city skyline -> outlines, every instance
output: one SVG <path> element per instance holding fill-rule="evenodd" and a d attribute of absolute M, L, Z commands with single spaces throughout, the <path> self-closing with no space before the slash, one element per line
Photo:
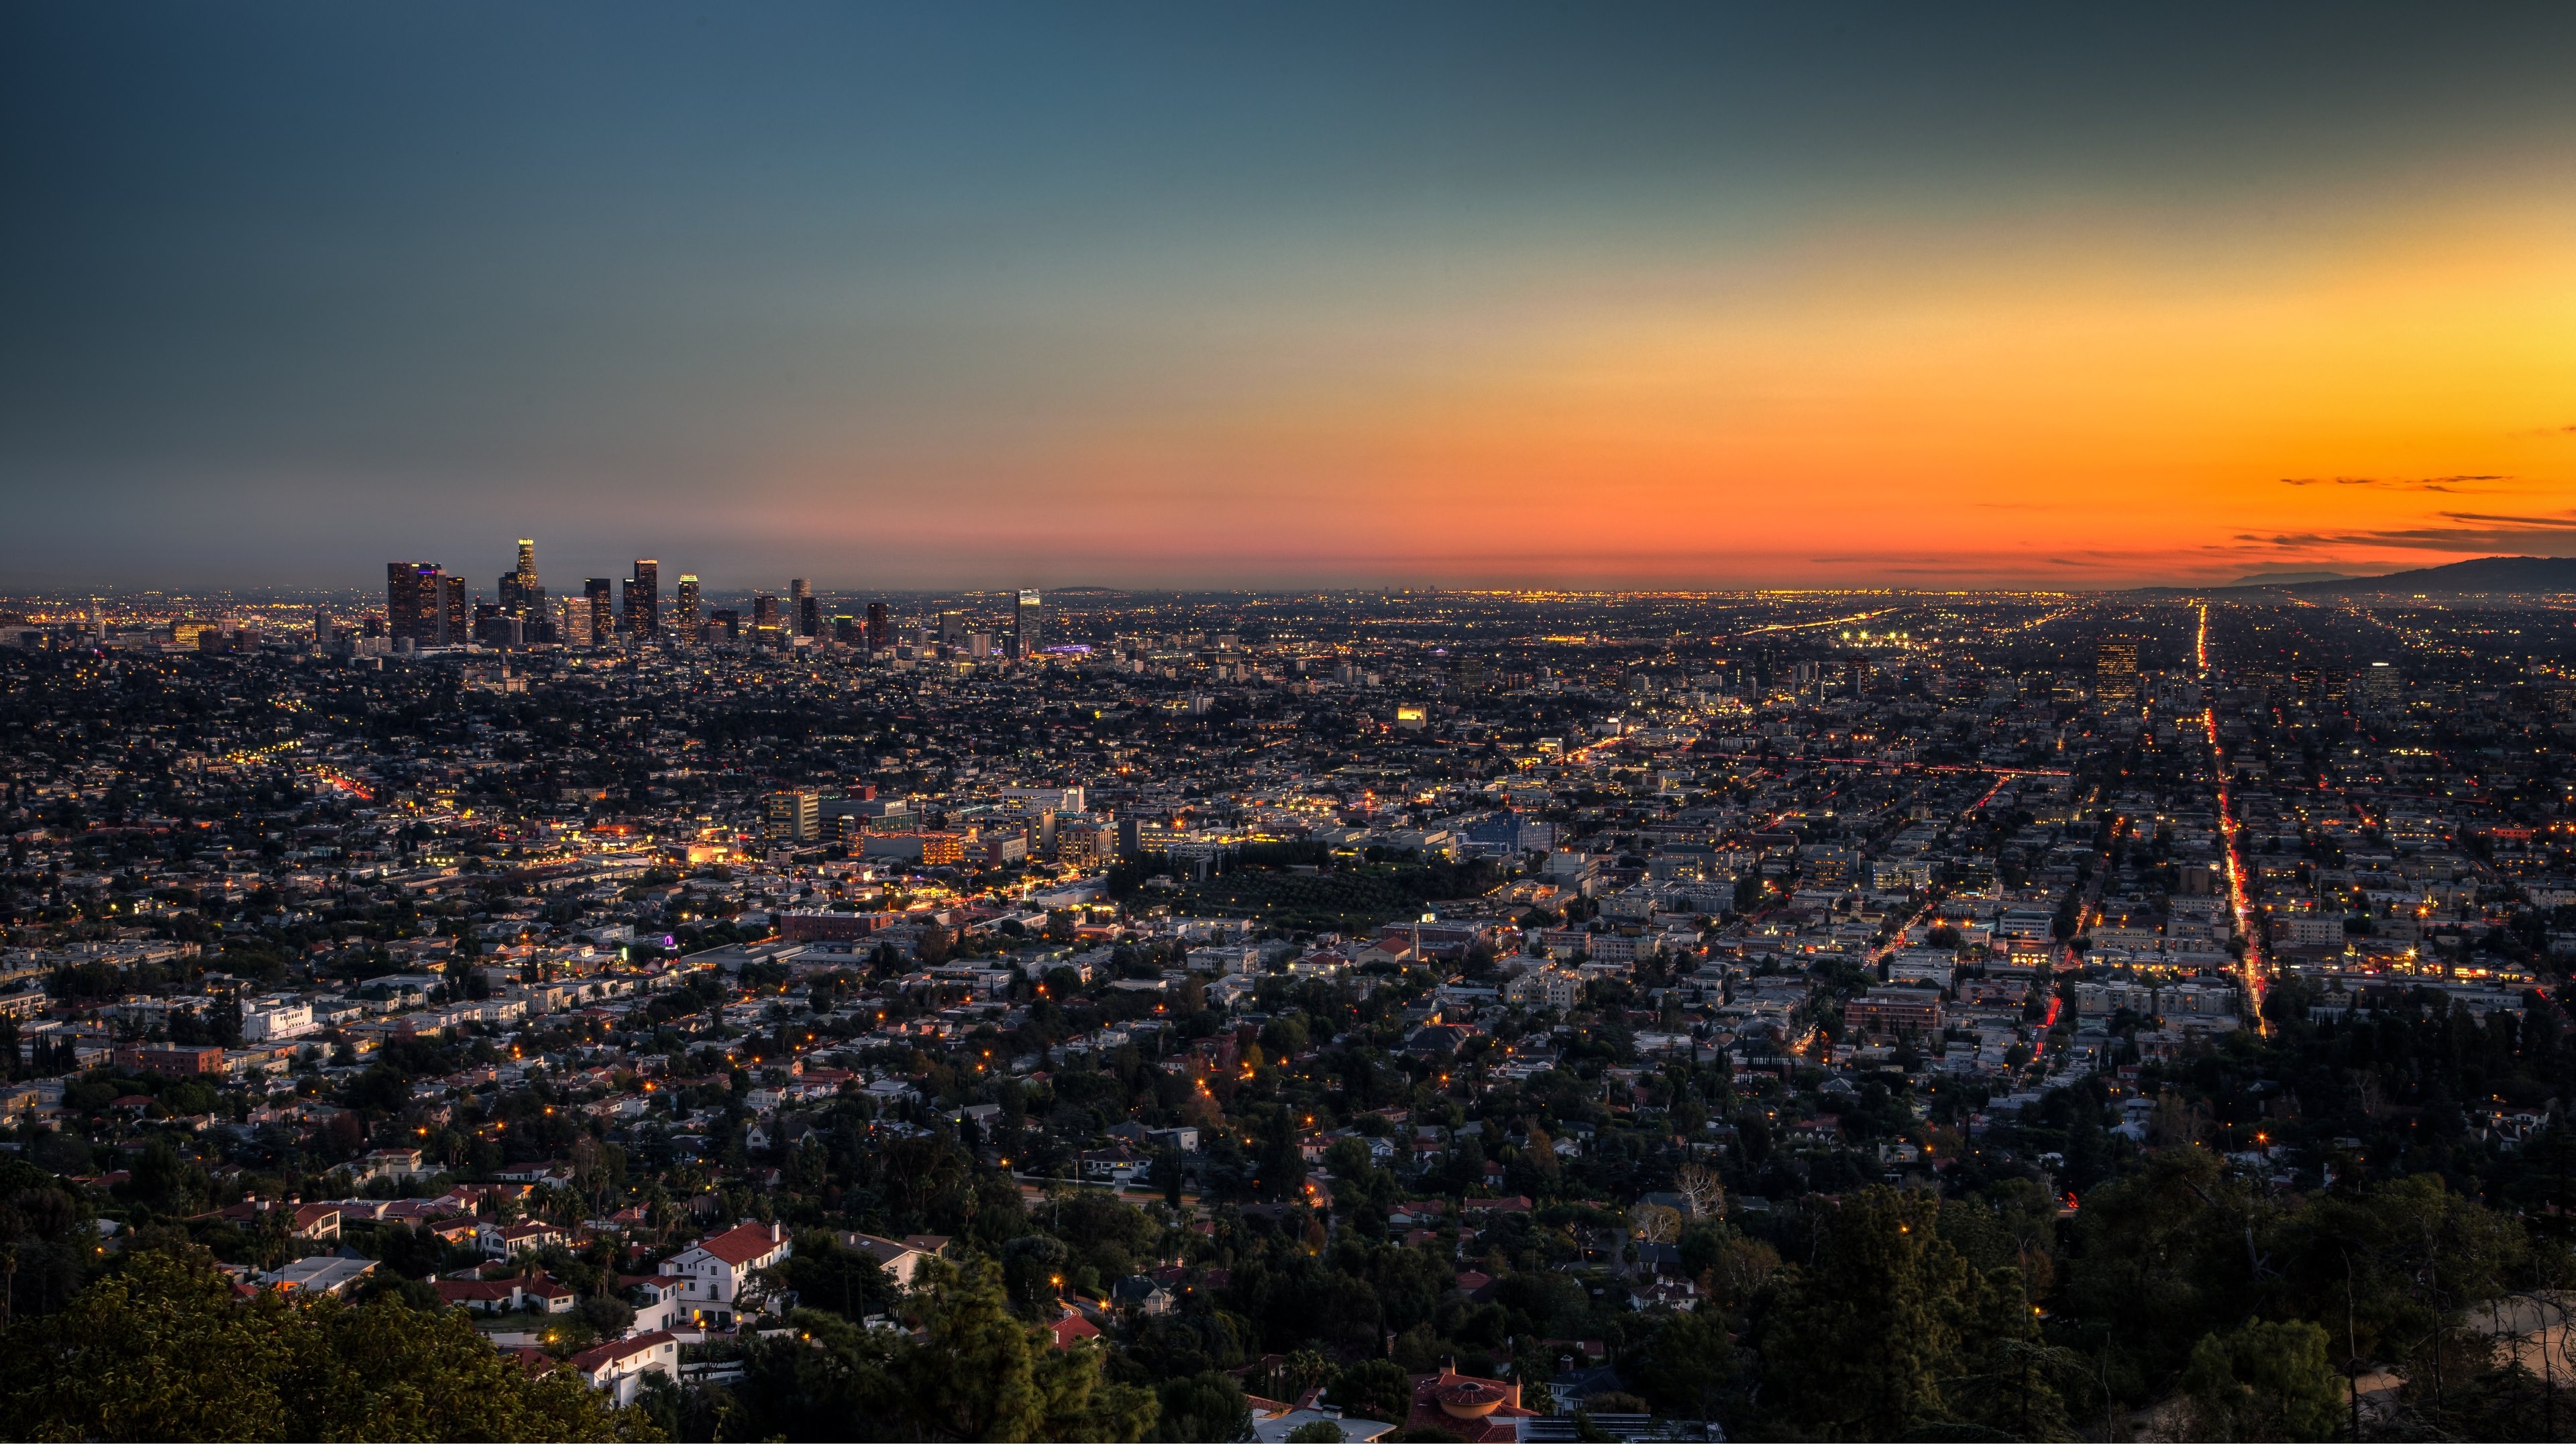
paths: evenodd
<path fill-rule="evenodd" d="M 2495 12 L 2434 27 L 2379 9 L 1950 18 L 1859 8 L 1803 14 L 1307 9 L 1294 16 L 794 8 L 708 18 L 662 8 L 336 13 L 268 7 L 122 24 L 114 8 L 32 6 L 0 19 L 0 174 L 19 218 L 0 237 L 13 341 L 0 352 L 0 481 L 15 518 L 0 559 L 13 587 L 357 585 L 359 559 L 468 557 L 490 536 L 549 536 L 567 558 L 686 554 L 711 589 L 788 576 L 860 587 L 1338 585 L 1672 587 L 2196 584 L 2281 569 L 2383 570 L 2480 554 L 2574 552 L 2576 274 L 2564 184 L 2575 105 L 2556 66 L 2576 16 Z"/>

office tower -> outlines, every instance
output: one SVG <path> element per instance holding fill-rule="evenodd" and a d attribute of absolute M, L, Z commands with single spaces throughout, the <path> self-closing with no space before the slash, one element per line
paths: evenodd
<path fill-rule="evenodd" d="M 820 603 L 812 594 L 809 580 L 795 578 L 791 583 L 790 595 L 795 605 L 795 630 L 800 637 L 815 638 L 821 635 L 821 620 Z"/>
<path fill-rule="evenodd" d="M 681 574 L 678 583 L 673 627 L 677 636 L 688 643 L 698 642 L 700 635 L 701 603 L 701 588 L 699 578 L 693 574 Z"/>
<path fill-rule="evenodd" d="M 604 647 L 615 630 L 614 609 L 612 598 L 612 580 L 602 577 L 592 577 L 585 580 L 585 595 L 589 608 L 589 627 L 587 641 L 592 647 Z"/>
<path fill-rule="evenodd" d="M 754 593 L 752 621 L 756 643 L 776 644 L 780 617 L 779 601 L 776 596 L 764 593 Z"/>
<path fill-rule="evenodd" d="M 440 643 L 452 645 L 469 642 L 469 602 L 464 577 L 442 574 L 436 580 L 442 602 L 440 614 Z"/>
<path fill-rule="evenodd" d="M 1018 591 L 1014 620 L 1015 653 L 1024 659 L 1035 657 L 1043 643 L 1043 608 L 1040 592 L 1034 589 L 1022 589 Z"/>
<path fill-rule="evenodd" d="M 967 631 L 962 610 L 944 610 L 939 613 L 936 620 L 937 642 L 942 645 L 951 645 L 960 641 Z"/>
<path fill-rule="evenodd" d="M 587 646 L 592 638 L 588 619 L 589 604 L 586 597 L 578 601 L 566 595 L 560 604 L 560 619 L 556 638 L 567 647 Z"/>
<path fill-rule="evenodd" d="M 660 634 L 660 622 L 657 560 L 641 559 L 635 561 L 633 575 L 626 583 L 627 629 L 639 639 L 650 639 Z"/>
<path fill-rule="evenodd" d="M 2360 699 L 2374 709 L 2384 710 L 2394 708 L 2404 696 L 2402 672 L 2395 664 L 2387 662 L 2373 662 L 2355 678 Z"/>
<path fill-rule="evenodd" d="M 2106 703 L 2135 703 L 2139 696 L 2137 645 L 2132 640 L 2106 639 L 2098 646 L 2095 691 L 2097 700 Z"/>
<path fill-rule="evenodd" d="M 887 607 L 881 600 L 868 604 L 866 616 L 866 635 L 868 648 L 872 651 L 882 651 L 891 647 L 892 639 Z"/>
<path fill-rule="evenodd" d="M 437 642 L 439 564 L 418 562 L 397 562 L 388 564 L 387 637 L 397 641 L 411 640 L 415 646 Z"/>
<path fill-rule="evenodd" d="M 820 832 L 820 795 L 814 790 L 775 791 L 766 798 L 766 838 L 778 842 L 802 842 L 817 839 Z"/>
<path fill-rule="evenodd" d="M 719 609 L 709 612 L 708 641 L 713 644 L 720 637 L 725 643 L 738 643 L 741 635 L 739 611 L 730 609 Z"/>
<path fill-rule="evenodd" d="M 523 632 L 531 637 L 541 634 L 547 625 L 545 595 L 539 584 L 535 566 L 533 540 L 522 539 L 518 541 L 517 564 L 513 571 L 500 576 L 496 591 L 497 607 L 502 614 L 522 620 L 525 626 Z"/>

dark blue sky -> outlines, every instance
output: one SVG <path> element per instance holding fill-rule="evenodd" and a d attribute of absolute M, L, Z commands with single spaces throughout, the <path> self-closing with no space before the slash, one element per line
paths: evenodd
<path fill-rule="evenodd" d="M 1440 551 L 1440 516 L 1474 491 L 1409 468 L 1461 377 L 1543 387 L 1581 336 L 1646 334 L 1673 304 L 1744 316 L 1820 236 L 1971 252 L 2081 216 L 2178 267 L 2298 260 L 2473 171 L 2504 191 L 2567 175 L 2576 9 L 2033 7 L 1958 16 L 1941 7 L 243 4 L 18 3 L 0 16 L 0 588 L 362 583 L 397 556 L 497 574 L 515 536 L 538 536 L 551 583 L 650 554 L 732 586 L 807 574 L 835 586 L 1382 578 Z"/>

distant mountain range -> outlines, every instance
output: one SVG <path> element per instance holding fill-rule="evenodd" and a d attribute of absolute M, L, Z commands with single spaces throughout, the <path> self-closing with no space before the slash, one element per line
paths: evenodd
<path fill-rule="evenodd" d="M 2345 580 L 2353 576 L 2331 571 L 2308 571 L 2304 572 L 2272 572 L 2247 575 L 2236 580 L 2231 587 L 2274 587 Z"/>
<path fill-rule="evenodd" d="M 2298 593 L 2302 596 L 2352 596 L 2356 593 L 2576 593 L 2576 559 L 2538 559 L 2495 557 L 2491 559 L 2462 559 L 2454 564 L 2358 578 L 2329 570 L 2280 570 L 2253 573 L 2215 588 L 2174 588 L 2173 584 L 2140 589 L 2137 593 Z"/>
<path fill-rule="evenodd" d="M 2234 588 L 2278 588 L 2300 595 L 2508 593 L 2576 593 L 2576 558 L 2496 556 L 2372 577 L 2349 577 L 2320 572 L 2303 574 L 2281 573 L 2251 575 L 2238 581 Z"/>

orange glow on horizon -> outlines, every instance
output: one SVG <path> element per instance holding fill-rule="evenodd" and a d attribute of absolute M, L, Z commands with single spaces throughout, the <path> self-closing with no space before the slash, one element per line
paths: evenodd
<path fill-rule="evenodd" d="M 1030 505 L 1048 548 L 1150 566 L 1157 559 L 1462 583 L 1506 581 L 1677 587 L 2192 583 L 2279 569 L 2393 570 L 2494 553 L 2575 553 L 2576 219 L 2524 207 L 2442 213 L 2434 223 L 2304 238 L 2301 248 L 2167 237 L 2160 251 L 2106 223 L 2043 225 L 2002 245 L 1968 230 L 1929 238 L 1855 230 L 1732 269 L 1678 264 L 1495 309 L 1499 319 L 1425 340 L 1392 334 L 1384 353 L 1327 368 L 1325 342 L 1286 338 L 1273 386 L 1220 388 L 1163 416 L 1104 415 L 971 466 Z M 887 501 L 912 539 L 990 534 L 1008 510 L 953 510 L 942 490 Z"/>

